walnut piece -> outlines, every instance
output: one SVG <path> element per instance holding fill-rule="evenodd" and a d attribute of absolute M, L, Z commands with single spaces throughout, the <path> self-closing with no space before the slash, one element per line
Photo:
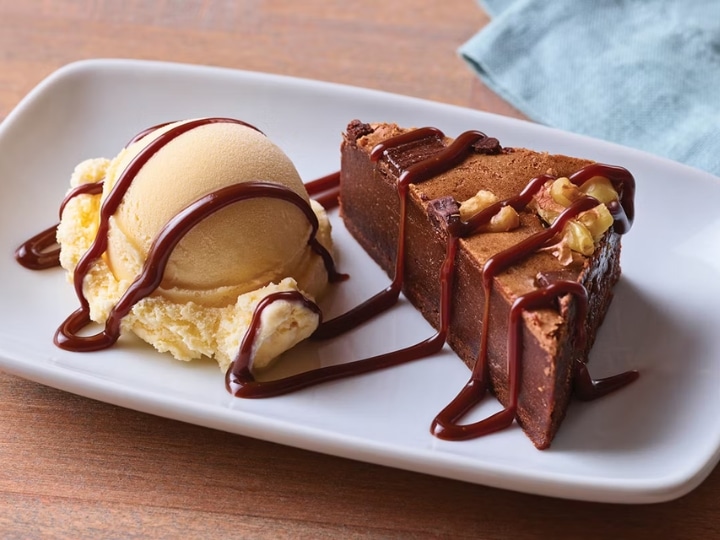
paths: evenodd
<path fill-rule="evenodd" d="M 497 196 L 491 192 L 486 190 L 480 190 L 477 194 L 461 203 L 459 211 L 462 220 L 467 221 L 482 211 L 498 201 Z M 520 225 L 519 215 L 515 209 L 509 206 L 505 206 L 501 208 L 481 230 L 484 232 L 504 232 L 512 230 L 516 228 Z"/>
<path fill-rule="evenodd" d="M 587 211 L 581 213 L 567 224 L 563 231 L 562 239 L 573 251 L 589 256 L 594 252 L 595 246 L 613 223 L 613 218 L 605 204 L 618 200 L 618 194 L 609 179 L 599 176 L 595 176 L 578 187 L 565 177 L 561 177 L 547 183 L 535 198 L 535 209 L 543 220 L 551 224 L 563 210 L 583 196 L 590 196 L 598 200 L 601 204 Z"/>

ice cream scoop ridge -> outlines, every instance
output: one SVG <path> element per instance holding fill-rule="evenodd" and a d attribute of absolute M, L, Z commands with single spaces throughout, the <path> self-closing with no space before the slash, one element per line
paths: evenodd
<path fill-rule="evenodd" d="M 163 125 L 132 140 L 114 160 L 90 160 L 76 169 L 70 198 L 64 202 L 62 219 L 58 229 L 62 265 L 70 271 L 81 307 L 62 324 L 55 337 L 57 346 L 78 350 L 95 350 L 111 346 L 124 330 L 131 330 L 161 351 L 169 351 L 177 358 L 187 360 L 204 355 L 214 356 L 225 370 L 236 352 L 255 305 L 268 293 L 295 290 L 313 299 L 321 295 L 329 280 L 337 277 L 330 254 L 329 222 L 322 207 L 309 199 L 302 182 L 289 158 L 254 127 L 237 120 L 223 118 L 205 118 Z M 297 302 L 279 302 L 263 324 L 265 336 L 257 342 L 256 367 L 263 367 L 274 357 L 310 335 L 319 324 L 319 314 Z M 104 324 L 104 330 L 93 336 L 79 336 L 79 332 L 92 321 Z M 102 196 L 78 186 L 103 181 Z"/>

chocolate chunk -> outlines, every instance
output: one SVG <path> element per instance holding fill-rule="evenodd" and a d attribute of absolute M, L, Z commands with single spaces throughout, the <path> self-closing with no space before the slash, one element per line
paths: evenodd
<path fill-rule="evenodd" d="M 451 196 L 445 196 L 433 200 L 428 203 L 427 210 L 431 221 L 435 227 L 441 227 L 447 229 L 449 223 L 456 220 L 459 220 L 459 214 L 460 204 Z"/>
<path fill-rule="evenodd" d="M 500 144 L 498 139 L 491 137 L 485 136 L 481 138 L 472 145 L 472 148 L 475 153 L 487 155 L 495 155 L 499 154 L 504 150 Z"/>
<path fill-rule="evenodd" d="M 573 280 L 573 273 L 569 271 L 565 272 L 561 271 L 553 271 L 551 272 L 539 272 L 535 277 L 535 286 L 542 288 L 543 287 L 547 287 L 557 282 L 562 281 Z"/>
<path fill-rule="evenodd" d="M 384 154 L 388 164 L 392 168 L 394 173 L 399 175 L 403 171 L 407 169 L 414 164 L 423 162 L 445 149 L 445 145 L 441 139 L 435 136 L 432 136 L 395 147 L 387 149 Z"/>
<path fill-rule="evenodd" d="M 347 133 L 349 140 L 354 142 L 361 137 L 370 134 L 374 132 L 374 128 L 369 124 L 363 123 L 359 120 L 355 119 L 350 122 L 347 127 Z"/>

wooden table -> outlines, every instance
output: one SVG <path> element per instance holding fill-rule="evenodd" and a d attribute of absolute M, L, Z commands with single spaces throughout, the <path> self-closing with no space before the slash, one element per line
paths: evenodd
<path fill-rule="evenodd" d="M 715 471 L 703 485 L 686 497 L 670 503 L 647 506 L 622 506 L 566 501 L 521 494 L 325 456 L 139 413 L 68 394 L 0 372 L 0 538 L 210 537 L 327 538 L 405 537 L 484 538 L 720 538 L 720 472 Z M 488 21 L 473 0 L 367 0 L 363 2 L 266 0 L 192 0 L 171 2 L 88 0 L 23 1 L 0 0 L 0 118 L 5 117 L 24 95 L 45 76 L 70 61 L 95 57 L 128 57 L 198 63 L 291 75 L 363 86 L 518 116 L 513 109 L 482 87 L 454 50 Z"/>

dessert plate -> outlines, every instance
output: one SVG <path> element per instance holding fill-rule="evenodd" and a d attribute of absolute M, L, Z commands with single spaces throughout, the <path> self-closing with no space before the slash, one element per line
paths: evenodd
<path fill-rule="evenodd" d="M 496 487 L 565 498 L 622 503 L 659 502 L 679 497 L 697 486 L 715 466 L 720 453 L 720 312 L 713 304 L 720 296 L 720 181 L 712 175 L 631 149 L 483 112 L 373 91 L 319 82 L 218 68 L 123 60 L 90 60 L 68 65 L 51 75 L 27 96 L 0 126 L 0 368 L 10 373 L 88 397 L 158 415 L 324 453 Z M 552 449 L 538 452 L 517 427 L 466 443 L 440 441 L 429 434 L 430 422 L 467 381 L 468 370 L 450 350 L 404 366 L 318 386 L 285 396 L 260 400 L 235 399 L 225 391 L 222 374 L 213 362 L 181 363 L 125 337 L 113 349 L 96 353 L 71 353 L 55 348 L 51 339 L 58 325 L 78 304 L 61 270 L 33 272 L 20 267 L 11 255 L 18 244 L 54 223 L 74 165 L 88 157 L 113 156 L 136 132 L 161 122 L 201 116 L 233 116 L 256 125 L 289 154 L 307 181 L 338 169 L 340 135 L 349 120 L 392 121 L 409 126 L 435 125 L 450 135 L 477 128 L 500 139 L 503 144 L 582 156 L 627 167 L 637 176 L 637 223 L 624 239 L 623 276 L 591 357 L 591 371 L 596 378 L 636 367 L 642 375 L 634 385 L 594 403 L 574 403 Z M 284 357 L 278 371 L 363 358 L 410 344 L 432 335 L 432 329 L 403 301 L 398 307 L 341 339 L 301 346 Z M 339 267 L 352 279 L 334 287 L 326 306 L 331 313 L 349 308 L 385 287 L 389 281 L 346 232 L 336 214 L 332 215 Z M 500 407 L 489 397 L 476 413 L 484 416 Z"/>

